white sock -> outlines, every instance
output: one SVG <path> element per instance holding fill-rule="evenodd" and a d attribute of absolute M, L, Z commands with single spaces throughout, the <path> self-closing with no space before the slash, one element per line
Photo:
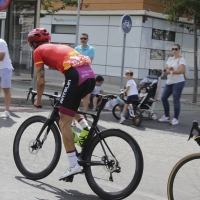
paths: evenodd
<path fill-rule="evenodd" d="M 70 167 L 74 168 L 73 167 L 77 164 L 78 164 L 75 150 L 74 152 L 67 153 L 67 156 L 69 161 Z"/>
<path fill-rule="evenodd" d="M 84 119 L 86 118 L 81 117 L 78 121 L 78 122 L 83 129 L 89 126 L 86 120 Z"/>
<path fill-rule="evenodd" d="M 76 121 L 77 120 L 73 119 L 71 125 L 71 126 L 75 127 L 73 126 L 76 126 Z"/>

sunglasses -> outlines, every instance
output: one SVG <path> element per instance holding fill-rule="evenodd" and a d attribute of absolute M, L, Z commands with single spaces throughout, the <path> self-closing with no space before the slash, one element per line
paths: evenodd
<path fill-rule="evenodd" d="M 172 51 L 178 51 L 178 48 L 172 48 Z"/>
<path fill-rule="evenodd" d="M 79 38 L 82 40 L 87 40 L 89 38 Z"/>

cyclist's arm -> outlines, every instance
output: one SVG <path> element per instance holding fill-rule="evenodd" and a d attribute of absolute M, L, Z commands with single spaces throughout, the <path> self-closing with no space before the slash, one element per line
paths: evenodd
<path fill-rule="evenodd" d="M 124 94 L 128 92 L 130 88 L 130 86 L 126 86 L 126 89 L 121 93 L 125 93 Z"/>
<path fill-rule="evenodd" d="M 37 82 L 37 103 L 36 103 L 37 105 L 35 106 L 40 105 L 41 105 L 42 94 L 43 94 L 45 83 L 45 81 L 44 74 L 45 76 L 44 71 L 44 66 L 40 66 L 42 67 L 38 67 L 36 68 Z"/>

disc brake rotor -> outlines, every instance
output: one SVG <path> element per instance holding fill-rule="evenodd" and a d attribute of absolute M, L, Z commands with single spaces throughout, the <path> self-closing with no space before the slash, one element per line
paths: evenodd
<path fill-rule="evenodd" d="M 108 156 L 108 162 L 106 166 L 104 166 L 104 168 L 107 172 L 111 172 L 110 173 L 115 171 L 117 168 L 117 160 L 113 157 Z"/>
<path fill-rule="evenodd" d="M 37 154 L 40 148 L 40 146 L 39 142 L 35 140 L 31 140 L 28 147 L 30 153 L 33 154 Z"/>

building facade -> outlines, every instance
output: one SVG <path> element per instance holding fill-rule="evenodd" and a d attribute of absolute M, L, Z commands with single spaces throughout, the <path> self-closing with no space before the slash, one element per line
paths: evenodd
<path fill-rule="evenodd" d="M 124 14 L 130 15 L 132 22 L 132 28 L 126 37 L 124 71 L 131 68 L 134 72 L 134 79 L 139 81 L 149 74 L 149 70 L 154 69 L 162 70 L 165 66 L 166 60 L 171 54 L 171 47 L 176 43 L 180 44 L 182 48 L 182 54 L 185 58 L 191 71 L 191 77 L 186 83 L 185 93 L 192 93 L 193 81 L 193 51 L 194 47 L 193 43 L 193 34 L 189 33 L 186 29 L 180 27 L 180 23 L 174 24 L 170 24 L 162 13 L 164 7 L 162 4 L 153 2 L 150 0 L 103 0 L 98 2 L 95 0 L 84 0 L 80 14 L 79 35 L 84 32 L 89 34 L 89 42 L 95 49 L 95 57 L 92 64 L 95 74 L 99 74 L 103 75 L 106 81 L 115 84 L 120 84 L 121 69 L 122 63 L 123 33 L 121 27 L 121 19 Z M 12 61 L 15 69 L 15 73 L 33 73 L 32 51 L 26 41 L 28 32 L 36 26 L 36 12 L 37 0 L 13 0 L 6 11 L 7 15 L 5 21 L 5 28 L 4 37 L 8 44 Z M 50 32 L 52 37 L 51 42 L 65 44 L 74 47 L 75 45 L 77 18 L 77 8 L 68 7 L 64 10 L 60 11 L 54 15 L 47 15 L 40 19 L 40 27 L 47 28 Z M 0 19 L 0 26 L 2 30 L 3 19 Z M 188 21 L 183 19 L 182 23 L 188 23 Z M 90 5 L 87 8 L 83 5 Z M 48 73 L 53 73 L 50 69 Z M 200 63 L 198 59 L 198 66 Z"/>
<path fill-rule="evenodd" d="M 172 54 L 171 49 L 174 44 L 178 43 L 182 47 L 181 54 L 186 60 L 191 71 L 190 75 L 191 75 L 190 79 L 186 81 L 186 88 L 184 89 L 184 93 L 193 93 L 193 62 L 194 56 L 193 51 L 194 47 L 193 43 L 193 34 L 189 33 L 187 29 L 181 28 L 179 23 L 175 24 L 171 24 L 167 22 L 164 15 L 155 12 L 142 10 L 127 11 L 116 11 L 81 11 L 79 33 L 89 33 L 89 42 L 95 49 L 95 57 L 91 66 L 96 74 L 100 74 L 104 76 L 106 81 L 112 83 L 120 85 L 120 81 L 122 61 L 123 38 L 123 34 L 121 26 L 121 19 L 124 14 L 130 14 L 132 21 L 132 28 L 126 37 L 124 71 L 130 69 L 134 71 L 134 79 L 139 81 L 149 74 L 149 70 L 154 69 L 160 70 L 165 69 L 166 61 Z M 40 19 L 40 26 L 48 29 L 51 33 L 52 38 L 51 42 L 56 43 L 60 43 L 74 46 L 76 29 L 77 18 L 76 11 L 64 11 L 52 16 L 50 15 Z M 183 19 L 183 23 L 187 23 L 187 21 Z"/>
<path fill-rule="evenodd" d="M 9 51 L 10 51 L 10 55 L 14 68 L 15 68 L 14 73 L 20 75 L 21 72 L 30 74 L 33 72 L 32 53 L 32 52 L 27 42 L 27 33 L 35 27 L 36 19 L 36 14 L 37 0 L 12 0 L 10 3 L 9 7 L 5 10 L 1 11 L 0 13 L 6 13 L 6 18 L 4 19 L 0 19 L 1 34 L 1 38 L 5 39 L 8 45 Z"/>

